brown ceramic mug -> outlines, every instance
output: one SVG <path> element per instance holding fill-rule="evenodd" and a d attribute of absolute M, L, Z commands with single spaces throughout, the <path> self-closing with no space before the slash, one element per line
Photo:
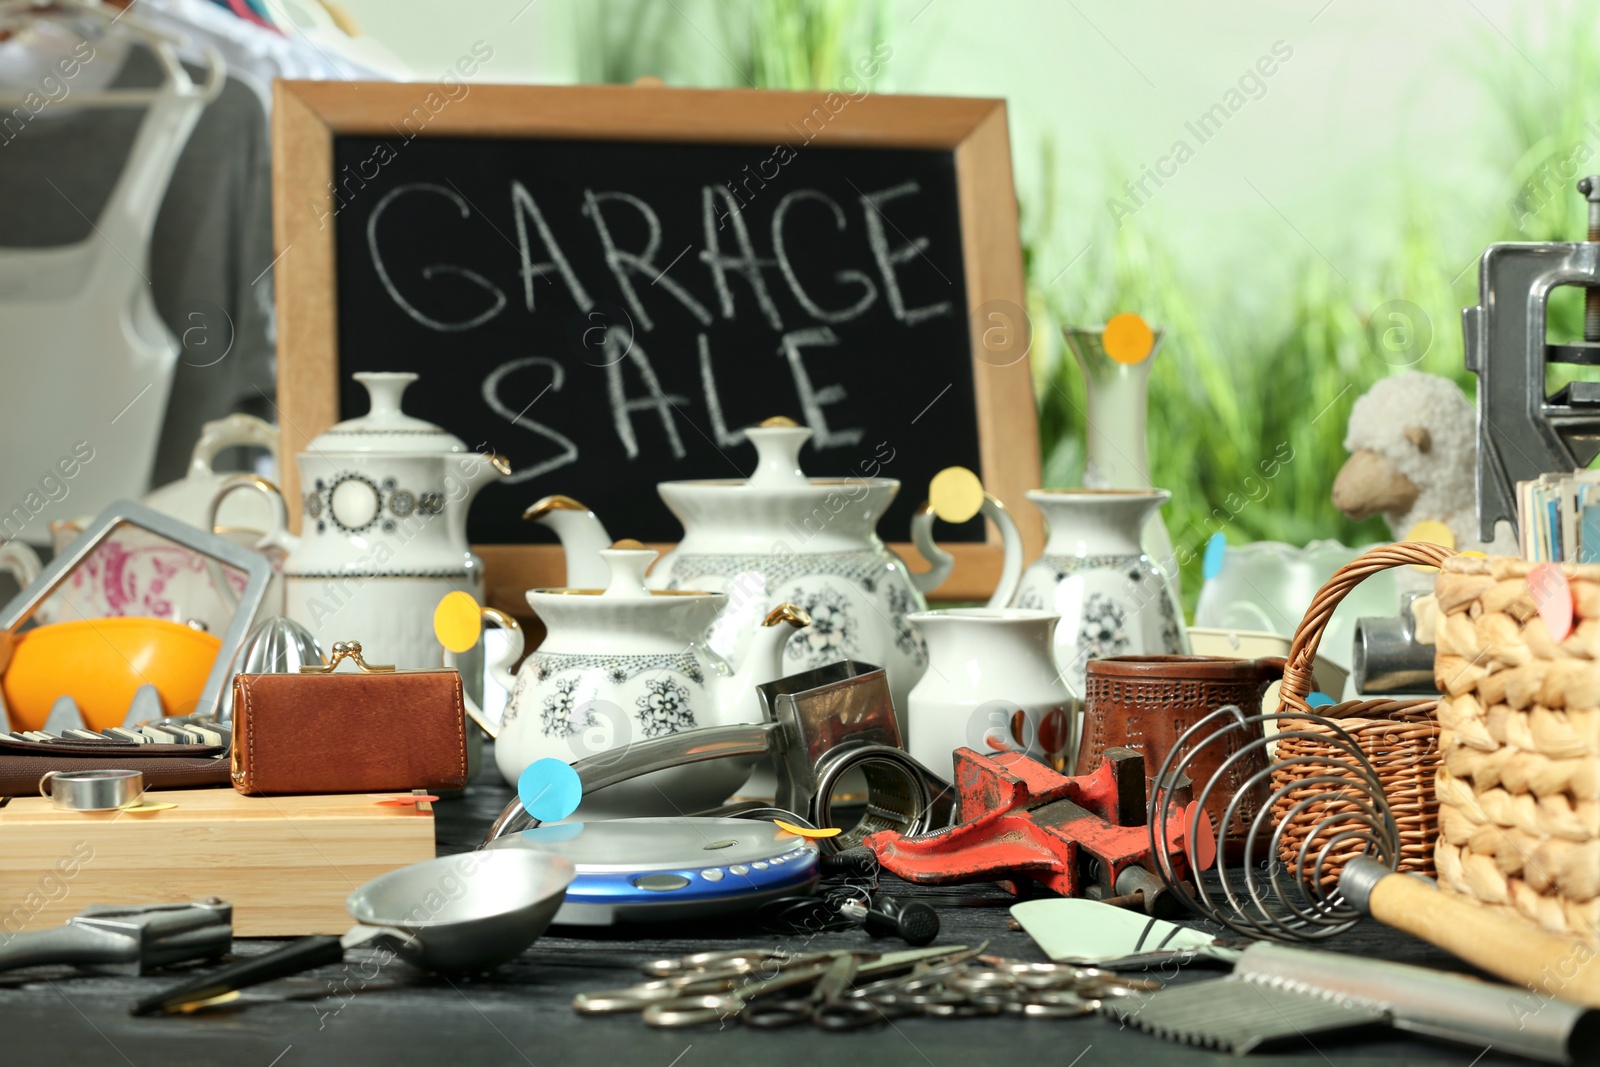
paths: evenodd
<path fill-rule="evenodd" d="M 1107 747 L 1125 746 L 1143 752 L 1147 782 L 1152 781 L 1178 738 L 1194 723 L 1225 705 L 1238 705 L 1246 715 L 1258 714 L 1264 689 L 1282 676 L 1286 661 L 1278 656 L 1253 660 L 1209 656 L 1158 655 L 1098 658 L 1087 661 L 1084 720 L 1075 773 L 1086 774 L 1097 768 Z M 1270 792 L 1263 774 L 1238 806 L 1230 826 L 1221 825 L 1226 808 L 1243 783 L 1267 766 L 1265 752 L 1259 747 L 1250 756 L 1235 763 L 1207 799 L 1207 812 L 1222 839 L 1243 842 L 1250 822 Z M 1252 737 L 1234 733 L 1227 742 L 1205 746 L 1187 770 L 1196 796 L 1229 757 L 1261 734 Z"/>

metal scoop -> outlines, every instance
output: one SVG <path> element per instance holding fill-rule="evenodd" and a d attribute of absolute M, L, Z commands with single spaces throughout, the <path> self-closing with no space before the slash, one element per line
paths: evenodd
<path fill-rule="evenodd" d="M 132 1014 L 171 1013 L 243 988 L 342 961 L 346 949 L 364 945 L 388 947 L 407 962 L 426 971 L 459 972 L 491 968 L 518 956 L 549 927 L 577 871 L 564 857 L 520 849 L 475 852 L 436 858 L 394 871 L 366 883 L 347 898 L 346 909 L 358 923 L 341 937 L 319 935 L 303 938 L 265 955 L 243 960 L 139 1002 Z"/>

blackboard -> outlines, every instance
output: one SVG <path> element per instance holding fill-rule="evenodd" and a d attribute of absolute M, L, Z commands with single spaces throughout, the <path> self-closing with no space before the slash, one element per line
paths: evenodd
<path fill-rule="evenodd" d="M 1041 523 L 1021 493 L 1039 484 L 1039 456 L 1004 103 L 996 100 L 618 87 L 453 86 L 275 82 L 274 164 L 279 418 L 285 455 L 303 451 L 312 436 L 368 407 L 353 371 L 409 369 L 422 377 L 406 394 L 405 409 L 511 461 L 515 479 L 484 489 L 470 514 L 469 535 L 488 566 L 490 603 L 517 611 L 523 588 L 560 583 L 564 564 L 549 534 L 519 517 L 541 495 L 563 492 L 595 508 L 614 535 L 670 545 L 680 530 L 653 488 L 661 480 L 745 477 L 754 465 L 742 428 L 784 414 L 815 430 L 802 462 L 813 476 L 875 475 L 900 479 L 902 492 L 879 532 L 898 543 L 934 472 L 955 463 L 972 468 L 1017 517 L 1029 552 L 1038 550 Z M 987 597 L 1001 564 L 996 534 L 977 523 L 940 532 L 957 561 L 943 598 Z M 285 496 L 298 519 L 296 471 L 284 470 Z"/>
<path fill-rule="evenodd" d="M 565 492 L 597 510 L 614 536 L 674 542 L 682 530 L 650 487 L 664 480 L 746 478 L 755 462 L 741 429 L 772 415 L 788 415 L 814 428 L 803 462 L 813 476 L 894 476 L 905 486 L 881 527 L 901 541 L 931 476 L 954 463 L 982 472 L 971 366 L 954 157 L 950 150 L 738 146 L 494 139 L 336 138 L 335 171 L 356 174 L 371 160 L 390 159 L 336 214 L 341 416 L 361 414 L 368 398 L 351 371 L 406 369 L 422 376 L 407 394 L 405 409 L 510 460 L 514 474 L 480 493 L 468 521 L 472 541 L 501 544 L 551 540 L 520 516 L 532 501 Z M 951 540 L 983 540 L 981 523 L 949 530 Z"/>

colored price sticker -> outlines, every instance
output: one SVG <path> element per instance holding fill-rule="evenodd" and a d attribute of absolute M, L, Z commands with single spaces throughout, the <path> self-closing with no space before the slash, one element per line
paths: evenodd
<path fill-rule="evenodd" d="M 1154 332 L 1141 316 L 1136 313 L 1127 312 L 1114 315 L 1105 325 L 1102 336 L 1102 345 L 1107 356 L 1116 362 L 1128 365 L 1140 363 L 1150 355 L 1155 345 Z"/>
<path fill-rule="evenodd" d="M 517 788 L 519 798 L 528 814 L 541 822 L 555 822 L 567 818 L 575 812 L 582 798 L 582 784 L 577 772 L 565 761 L 555 758 L 544 758 L 531 763 L 519 776 Z"/>
<path fill-rule="evenodd" d="M 1404 536 L 1403 541 L 1423 542 L 1440 545 L 1453 550 L 1456 544 L 1454 535 L 1447 525 L 1437 520 L 1422 520 L 1413 525 Z M 1431 574 L 1437 572 L 1438 568 L 1429 565 L 1413 564 L 1411 569 Z"/>
<path fill-rule="evenodd" d="M 942 521 L 953 524 L 964 523 L 977 515 L 984 501 L 984 490 L 980 479 L 975 473 L 964 467 L 954 466 L 939 471 L 930 481 L 928 501 L 934 512 Z"/>
<path fill-rule="evenodd" d="M 403 794 L 392 796 L 386 796 L 376 801 L 377 805 L 384 806 L 405 807 L 427 802 L 436 802 L 440 800 L 440 796 L 428 794 Z M 375 794 L 368 795 L 379 796 Z"/>
<path fill-rule="evenodd" d="M 482 630 L 482 611 L 476 600 L 468 592 L 454 591 L 443 596 L 435 610 L 433 620 L 434 630 L 437 640 L 448 650 L 458 654 L 467 652 L 477 644 Z"/>
<path fill-rule="evenodd" d="M 1225 535 L 1219 531 L 1209 537 L 1204 550 L 1202 564 L 1202 572 L 1204 580 L 1212 580 L 1220 574 L 1227 552 L 1227 541 Z"/>
<path fill-rule="evenodd" d="M 1527 586 L 1551 639 L 1559 644 L 1571 633 L 1574 607 L 1570 585 L 1556 563 L 1543 563 L 1532 569 L 1527 576 Z"/>
<path fill-rule="evenodd" d="M 176 808 L 178 804 L 171 802 L 162 802 L 147 801 L 122 809 L 122 814 L 147 814 Z"/>
<path fill-rule="evenodd" d="M 778 827 L 788 833 L 805 838 L 820 839 L 835 837 L 843 831 L 839 828 L 825 828 L 817 829 L 802 827 L 780 819 L 773 820 Z"/>

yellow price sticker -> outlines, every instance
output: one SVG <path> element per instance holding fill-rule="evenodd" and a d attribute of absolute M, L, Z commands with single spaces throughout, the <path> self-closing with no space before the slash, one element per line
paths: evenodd
<path fill-rule="evenodd" d="M 482 610 L 473 596 L 465 591 L 454 591 L 445 595 L 438 604 L 434 613 L 433 622 L 435 635 L 440 644 L 450 651 L 458 654 L 466 652 L 475 646 L 481 634 L 482 626 Z"/>
<path fill-rule="evenodd" d="M 835 837 L 843 831 L 839 828 L 826 828 L 820 829 L 804 828 L 780 819 L 774 819 L 775 824 L 781 829 L 794 835 L 806 838 L 819 839 Z"/>
<path fill-rule="evenodd" d="M 964 467 L 955 466 L 941 470 L 930 480 L 928 501 L 935 514 L 943 521 L 954 524 L 964 523 L 977 515 L 984 501 L 984 490 L 980 479 L 975 473 Z"/>
<path fill-rule="evenodd" d="M 1141 316 L 1136 313 L 1128 312 L 1115 315 L 1105 325 L 1102 336 L 1102 343 L 1107 356 L 1117 362 L 1130 365 L 1139 363 L 1149 356 L 1153 350 L 1155 342 L 1154 332 Z"/>
<path fill-rule="evenodd" d="M 145 801 L 138 804 L 122 809 L 123 814 L 142 814 L 174 809 L 179 805 L 172 802 L 161 802 Z"/>
<path fill-rule="evenodd" d="M 1456 542 L 1453 533 L 1447 525 L 1437 520 L 1422 520 L 1413 525 L 1402 540 L 1423 542 L 1440 545 L 1454 550 Z M 1436 567 L 1414 563 L 1411 569 L 1425 573 L 1437 572 Z"/>

